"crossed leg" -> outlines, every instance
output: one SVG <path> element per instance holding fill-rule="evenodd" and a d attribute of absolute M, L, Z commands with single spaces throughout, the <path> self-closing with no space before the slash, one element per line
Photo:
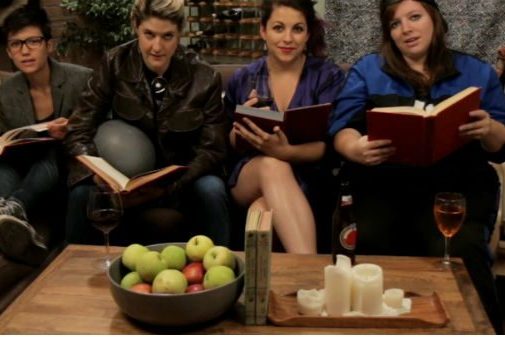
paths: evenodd
<path fill-rule="evenodd" d="M 265 209 L 273 209 L 273 225 L 286 251 L 290 253 L 311 254 L 316 254 L 316 235 L 314 215 L 308 202 L 294 175 L 290 164 L 272 157 L 258 156 L 249 161 L 242 169 L 236 185 L 232 188 L 231 193 L 236 202 L 243 206 L 250 206 Z"/>

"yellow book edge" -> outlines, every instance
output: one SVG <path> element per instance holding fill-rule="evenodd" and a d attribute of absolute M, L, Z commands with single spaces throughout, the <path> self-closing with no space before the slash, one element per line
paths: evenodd
<path fill-rule="evenodd" d="M 478 87 L 469 87 L 456 94 L 442 101 L 434 106 L 433 110 L 429 111 L 426 111 L 422 109 L 410 106 L 402 106 L 382 107 L 374 108 L 370 110 L 374 112 L 391 113 L 409 114 L 427 116 L 432 116 L 436 115 L 450 106 L 468 96 L 479 89 Z"/>
<path fill-rule="evenodd" d="M 76 158 L 106 182 L 113 189 L 118 192 L 127 193 L 151 181 L 153 181 L 183 167 L 184 166 L 173 165 L 157 170 L 144 173 L 131 178 L 129 178 L 122 173 L 107 162 L 107 161 L 100 157 L 85 155 L 78 155 Z"/>

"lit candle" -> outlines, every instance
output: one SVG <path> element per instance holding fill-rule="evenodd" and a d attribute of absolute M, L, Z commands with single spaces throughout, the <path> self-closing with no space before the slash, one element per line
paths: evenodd
<path fill-rule="evenodd" d="M 298 312 L 303 315 L 320 316 L 322 311 L 324 303 L 324 291 L 320 290 L 312 289 L 311 290 L 299 289 L 297 292 L 297 296 Z"/>
<path fill-rule="evenodd" d="M 379 315 L 382 313 L 383 301 L 383 274 L 382 269 L 380 266 L 373 264 L 359 264 L 352 268 L 353 277 L 352 290 L 352 308 L 354 311 L 358 311 L 366 315 Z"/>
<path fill-rule="evenodd" d="M 388 306 L 395 309 L 401 309 L 403 305 L 404 293 L 403 289 L 393 288 L 391 289 L 387 289 L 384 293 L 383 300 L 384 298 L 384 303 Z"/>
<path fill-rule="evenodd" d="M 325 267 L 324 274 L 325 298 L 325 305 L 328 316 L 340 316 L 350 311 L 351 303 L 351 295 L 352 275 L 351 262 L 350 258 L 344 255 L 337 255 L 337 261 L 336 265 L 329 265 Z"/>

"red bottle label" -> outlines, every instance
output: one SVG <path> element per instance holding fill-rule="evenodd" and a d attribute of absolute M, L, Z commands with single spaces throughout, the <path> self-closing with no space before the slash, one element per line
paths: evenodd
<path fill-rule="evenodd" d="M 347 250 L 354 250 L 356 245 L 357 233 L 356 223 L 352 223 L 344 228 L 341 232 L 339 237 L 341 246 L 345 248 Z"/>

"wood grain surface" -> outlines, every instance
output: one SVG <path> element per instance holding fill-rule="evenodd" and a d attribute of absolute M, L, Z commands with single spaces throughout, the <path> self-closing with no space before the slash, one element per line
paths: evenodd
<path fill-rule="evenodd" d="M 211 333 L 224 334 L 380 334 L 492 334 L 493 330 L 490 324 L 466 271 L 460 261 L 455 270 L 443 269 L 439 263 L 440 259 L 432 258 L 357 256 L 357 263 L 367 262 L 379 264 L 384 269 L 384 288 L 400 288 L 426 296 L 437 293 L 449 319 L 444 327 L 360 328 L 284 327 L 271 325 L 259 326 L 243 326 L 243 307 L 241 300 L 225 317 L 199 325 L 182 328 L 159 327 L 149 326 L 132 320 L 121 313 L 111 296 L 108 281 L 105 273 L 96 271 L 94 264 L 95 259 L 102 256 L 104 248 L 99 246 L 89 246 L 69 245 L 42 273 L 0 316 L 0 334 L 149 334 L 194 333 L 207 334 Z M 331 262 L 330 255 L 314 255 L 272 254 L 272 270 L 271 289 L 280 295 L 292 293 L 298 289 L 322 288 L 323 267 Z M 119 256 L 122 247 L 113 247 L 112 252 Z"/>

